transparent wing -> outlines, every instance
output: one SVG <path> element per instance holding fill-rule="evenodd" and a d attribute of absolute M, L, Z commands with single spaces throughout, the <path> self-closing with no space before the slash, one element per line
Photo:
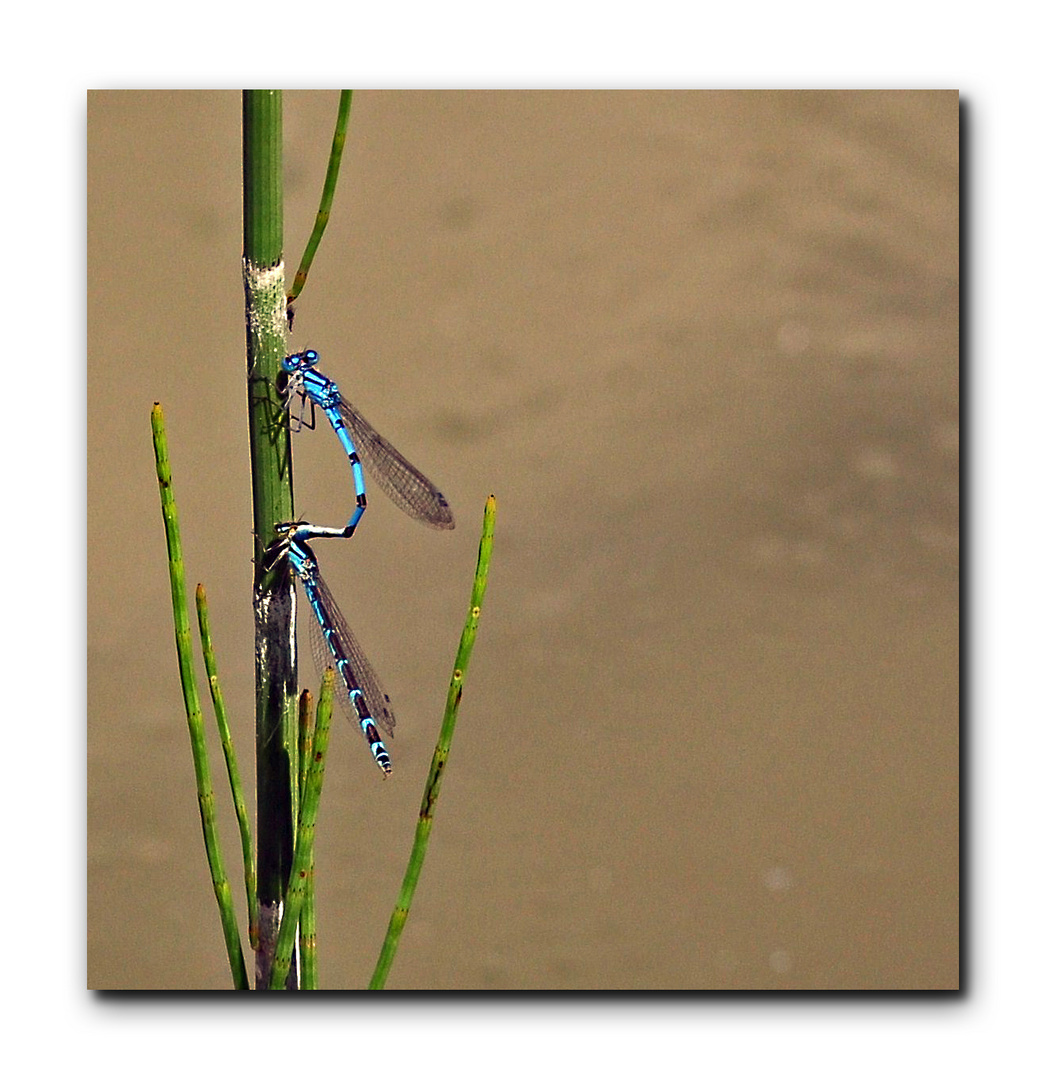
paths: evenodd
<path fill-rule="evenodd" d="M 390 698 L 340 611 L 334 598 L 323 579 L 316 573 L 307 588 L 315 591 L 317 599 L 329 623 L 330 640 L 321 624 L 314 603 L 309 602 L 314 617 L 310 623 L 310 641 L 314 660 L 320 676 L 331 664 L 331 659 L 347 661 L 348 670 L 342 665 L 335 683 L 335 693 L 350 719 L 357 723 L 357 714 L 349 694 L 349 689 L 359 690 L 376 725 L 391 738 L 396 721 L 392 711 Z M 345 681 L 356 683 L 350 687 Z"/>
<path fill-rule="evenodd" d="M 341 398 L 338 407 L 355 444 L 367 473 L 399 508 L 422 523 L 438 529 L 454 529 L 454 520 L 448 501 L 435 485 L 401 455 L 391 443 L 377 432 L 350 403 Z"/>

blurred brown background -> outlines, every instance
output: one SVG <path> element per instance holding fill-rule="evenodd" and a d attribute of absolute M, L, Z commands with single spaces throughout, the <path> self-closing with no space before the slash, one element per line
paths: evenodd
<path fill-rule="evenodd" d="M 336 719 L 317 843 L 322 984 L 329 988 L 366 984 L 402 874 L 469 590 L 485 495 L 497 493 L 499 517 L 491 582 L 427 863 L 389 987 L 491 989 L 953 988 L 958 982 L 958 496 L 958 95 L 954 92 L 364 92 L 356 93 L 334 215 L 298 309 L 293 348 L 315 347 L 348 398 L 449 496 L 459 528 L 446 536 L 417 527 L 375 490 L 358 536 L 317 546 L 324 573 L 397 706 L 394 778 L 383 784 L 360 736 Z M 224 988 L 230 982 L 203 852 L 175 660 L 164 543 L 150 447 L 149 408 L 159 399 L 166 411 L 189 583 L 204 581 L 239 753 L 253 799 L 253 644 L 241 269 L 240 98 L 236 92 L 101 92 L 88 96 L 88 980 L 91 988 Z M 316 211 L 337 104 L 336 91 L 285 94 L 286 252 L 292 275 Z M 338 524 L 352 505 L 351 476 L 327 425 L 295 438 L 296 508 L 311 521 Z M 238 845 L 215 742 L 226 865 L 239 897 Z"/>

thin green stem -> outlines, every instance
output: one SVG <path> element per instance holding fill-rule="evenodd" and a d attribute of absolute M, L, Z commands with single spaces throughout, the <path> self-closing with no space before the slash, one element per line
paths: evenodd
<path fill-rule="evenodd" d="M 496 515 L 496 500 L 491 494 L 486 503 L 470 607 L 462 633 L 447 696 L 444 715 L 422 800 L 411 853 L 395 908 L 392 913 L 379 957 L 369 985 L 370 990 L 384 988 L 408 916 L 423 864 L 432 827 L 435 808 L 448 758 L 463 690 L 463 685 L 476 635 L 487 583 Z"/>
<path fill-rule="evenodd" d="M 317 939 L 314 871 L 315 863 L 314 856 L 309 863 L 300 920 L 299 946 L 300 950 L 300 985 L 302 990 L 314 990 L 318 988 Z M 299 799 L 303 802 L 312 754 L 314 734 L 311 711 L 312 695 L 305 689 L 299 698 Z"/>
<path fill-rule="evenodd" d="M 244 272 L 247 338 L 247 374 L 256 567 L 254 597 L 256 676 L 256 723 L 259 943 L 256 960 L 256 986 L 267 987 L 282 899 L 290 873 L 297 799 L 296 660 L 294 649 L 294 591 L 284 562 L 273 572 L 262 572 L 261 555 L 274 536 L 274 525 L 294 519 L 289 429 L 275 385 L 286 349 L 285 279 L 283 261 L 282 94 L 270 89 L 243 93 Z"/>
<path fill-rule="evenodd" d="M 303 290 L 315 254 L 329 220 L 343 152 L 352 98 L 352 90 L 342 90 L 340 96 L 338 113 L 321 200 L 311 234 L 287 299 L 288 306 L 294 302 Z"/>
<path fill-rule="evenodd" d="M 312 750 L 314 733 L 312 717 L 312 693 L 307 688 L 299 695 L 298 720 L 298 731 L 299 735 L 298 752 L 298 784 L 299 804 L 304 792 Z"/>
<path fill-rule="evenodd" d="M 195 677 L 178 517 L 174 495 L 163 412 L 160 403 L 155 403 L 151 418 L 155 460 L 167 546 L 179 671 L 193 757 L 199 809 L 212 884 L 218 904 L 235 989 L 249 990 L 249 986 L 231 892 L 224 868 L 215 817 L 215 799 L 209 771 L 202 715 Z"/>
<path fill-rule="evenodd" d="M 225 760 L 240 833 L 249 926 L 249 938 L 252 950 L 258 947 L 258 904 L 252 840 L 246 803 L 217 670 L 217 664 L 210 632 L 207 600 L 204 586 L 198 583 L 196 591 L 196 603 L 202 648 L 214 711 Z"/>
<path fill-rule="evenodd" d="M 335 672 L 333 668 L 328 668 L 323 677 L 317 710 L 313 747 L 299 818 L 289 885 L 278 935 L 270 980 L 270 988 L 274 990 L 282 989 L 286 980 L 293 955 L 300 917 L 307 892 L 312 862 L 316 824 L 325 771 L 325 764 L 330 732 Z"/>

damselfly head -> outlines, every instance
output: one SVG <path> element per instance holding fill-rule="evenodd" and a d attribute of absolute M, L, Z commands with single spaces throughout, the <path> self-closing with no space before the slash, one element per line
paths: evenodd
<path fill-rule="evenodd" d="M 307 541 L 309 522 L 300 521 L 282 522 L 274 524 L 274 539 L 265 550 L 262 557 L 262 567 L 267 572 L 273 569 L 282 559 L 287 558 L 294 569 L 300 576 L 316 571 L 317 566 L 316 559 Z"/>
<path fill-rule="evenodd" d="M 287 356 L 282 362 L 283 369 L 289 373 L 295 373 L 313 368 L 319 363 L 319 353 L 315 350 L 310 349 Z"/>

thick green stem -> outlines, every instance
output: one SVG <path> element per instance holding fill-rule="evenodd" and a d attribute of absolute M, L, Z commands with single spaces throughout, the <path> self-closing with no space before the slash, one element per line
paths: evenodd
<path fill-rule="evenodd" d="M 259 931 L 256 987 L 267 987 L 282 901 L 290 873 L 297 801 L 296 662 L 294 651 L 294 591 L 284 562 L 272 573 L 264 573 L 260 555 L 274 536 L 274 524 L 293 519 L 289 430 L 276 386 L 282 358 L 286 355 L 286 314 L 283 258 L 282 95 L 278 90 L 244 91 L 243 99 L 244 280 L 246 305 L 249 426 L 254 510 L 257 800 Z"/>

